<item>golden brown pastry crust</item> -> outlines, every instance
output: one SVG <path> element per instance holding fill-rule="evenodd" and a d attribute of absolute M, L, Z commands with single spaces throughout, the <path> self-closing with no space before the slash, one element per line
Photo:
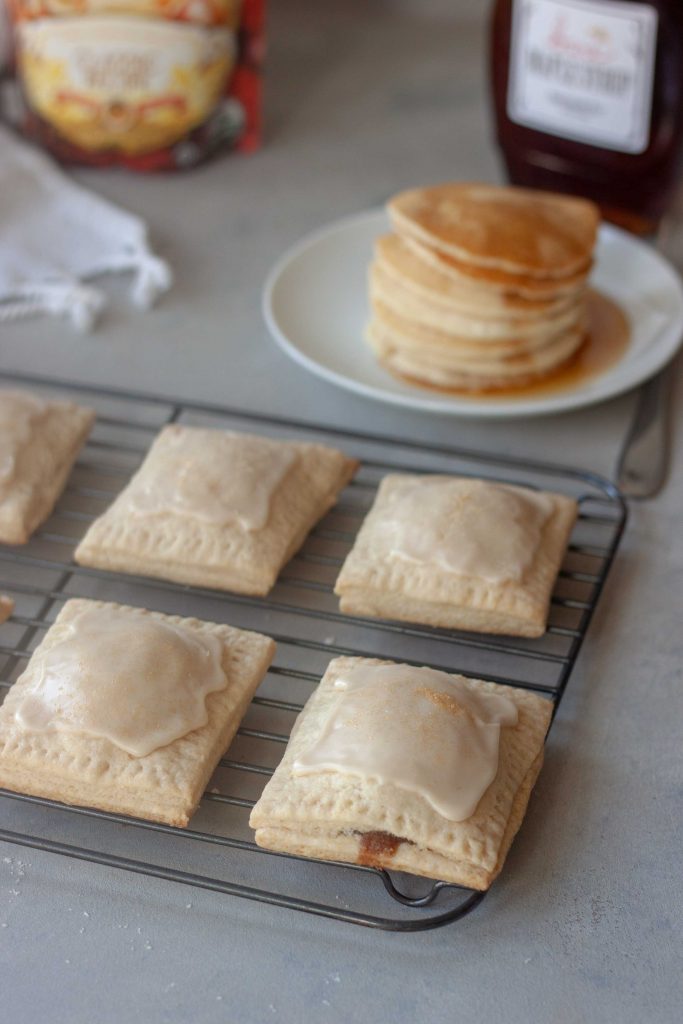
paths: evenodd
<path fill-rule="evenodd" d="M 223 644 L 222 667 L 229 681 L 226 689 L 209 694 L 206 700 L 209 722 L 204 726 L 143 757 L 133 757 L 106 739 L 63 732 L 31 732 L 19 726 L 13 715 L 27 684 L 20 679 L 11 687 L 0 710 L 0 786 L 23 793 L 182 826 L 187 824 L 217 763 L 230 742 L 253 695 L 269 666 L 276 645 L 266 636 L 221 625 L 98 601 L 74 599 L 67 602 L 35 653 L 48 649 L 62 638 L 65 626 L 86 609 L 100 609 L 104 615 L 120 608 L 136 616 L 151 617 L 217 638 Z"/>
<path fill-rule="evenodd" d="M 17 457 L 15 473 L 0 497 L 0 541 L 9 544 L 25 544 L 34 531 L 50 514 L 63 489 L 77 455 L 91 429 L 95 416 L 94 411 L 70 402 L 46 400 L 46 413 L 32 425 L 29 438 L 20 448 Z"/>
<path fill-rule="evenodd" d="M 422 479 L 403 474 L 391 474 L 382 480 L 374 504 L 363 523 L 353 546 L 343 565 L 335 585 L 335 592 L 340 598 L 341 611 L 349 614 L 379 618 L 395 619 L 441 627 L 488 633 L 538 637 L 545 632 L 550 596 L 577 513 L 577 503 L 568 497 L 547 492 L 553 501 L 554 511 L 544 526 L 538 550 L 533 553 L 533 561 L 521 581 L 490 582 L 480 578 L 449 572 L 431 564 L 410 563 L 391 555 L 386 538 L 386 517 L 392 496 L 404 481 Z"/>
<path fill-rule="evenodd" d="M 375 865 L 440 879 L 481 890 L 488 888 L 501 869 L 511 843 L 521 824 L 532 788 L 542 764 L 544 740 L 553 707 L 547 699 L 524 690 L 465 678 L 467 687 L 503 694 L 513 700 L 518 710 L 518 725 L 501 729 L 498 773 L 471 817 L 458 823 L 441 817 L 421 796 L 392 785 L 334 771 L 296 776 L 291 769 L 298 754 L 311 747 L 320 734 L 336 696 L 334 681 L 346 670 L 361 665 L 392 664 L 374 659 L 338 658 L 331 662 L 320 684 L 299 716 L 283 759 L 251 813 L 250 824 L 256 831 L 256 843 L 266 848 L 327 860 L 363 862 L 362 835 L 378 832 L 401 839 L 394 852 L 375 858 Z"/>
<path fill-rule="evenodd" d="M 254 595 L 265 595 L 273 586 L 280 570 L 299 548 L 312 527 L 335 504 L 339 493 L 354 474 L 358 463 L 340 452 L 322 445 L 296 442 L 280 442 L 286 447 L 296 452 L 298 457 L 277 488 L 272 498 L 270 516 L 265 527 L 254 531 L 245 530 L 238 523 L 216 524 L 174 512 L 144 516 L 130 516 L 127 487 L 109 508 L 92 524 L 76 550 L 74 558 L 79 564 Z M 154 444 L 133 480 L 139 483 L 155 456 Z M 205 429 L 207 445 L 221 432 Z M 174 425 L 161 431 L 181 431 L 191 429 Z"/>

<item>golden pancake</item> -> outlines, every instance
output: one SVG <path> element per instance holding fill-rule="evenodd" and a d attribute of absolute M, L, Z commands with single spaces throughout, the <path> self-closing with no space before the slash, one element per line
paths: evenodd
<path fill-rule="evenodd" d="M 463 367 L 446 367 L 394 345 L 379 322 L 374 320 L 368 325 L 367 338 L 381 365 L 399 377 L 408 379 L 412 382 L 449 390 L 468 391 L 485 391 L 526 385 L 543 377 L 548 376 L 569 362 L 580 348 L 584 339 L 583 332 L 578 331 L 564 336 L 551 346 L 553 358 L 547 363 L 533 361 L 530 357 L 510 365 L 491 366 L 486 373 Z"/>
<path fill-rule="evenodd" d="M 397 233 L 413 238 L 468 267 L 486 268 L 531 278 L 563 279 L 584 271 L 594 246 L 599 219 L 598 208 L 588 200 L 507 186 L 465 183 L 449 183 L 431 187 L 411 189 L 395 196 L 387 206 Z"/>
<path fill-rule="evenodd" d="M 562 363 L 572 352 L 576 351 L 585 335 L 585 324 L 563 333 L 537 348 L 493 353 L 486 348 L 479 353 L 469 352 L 465 354 L 460 350 L 452 351 L 447 348 L 416 343 L 404 324 L 397 324 L 396 318 L 375 312 L 370 322 L 368 334 L 372 346 L 379 354 L 396 353 L 407 359 L 413 360 L 418 368 L 438 368 L 446 372 L 459 372 L 484 376 L 497 376 L 513 377 L 523 372 L 545 372 Z"/>
<path fill-rule="evenodd" d="M 485 185 L 450 184 L 400 193 L 387 206 L 396 233 L 378 239 L 369 274 L 371 317 L 366 336 L 381 365 L 396 375 L 431 387 L 472 392 L 520 387 L 547 376 L 568 363 L 583 344 L 587 329 L 587 285 L 598 222 L 598 209 L 588 201 L 547 193 Z"/>
<path fill-rule="evenodd" d="M 391 275 L 386 273 L 382 265 L 375 262 L 371 265 L 369 277 L 369 293 L 372 302 L 381 304 L 401 317 L 421 327 L 436 330 L 464 342 L 473 342 L 480 346 L 489 346 L 498 343 L 513 347 L 523 342 L 540 344 L 563 331 L 575 327 L 582 318 L 584 310 L 583 291 L 581 298 L 552 317 L 512 318 L 499 317 L 495 319 L 482 317 L 473 312 L 465 313 L 432 302 L 416 293 L 401 287 Z"/>
<path fill-rule="evenodd" d="M 527 339 L 520 337 L 506 341 L 483 342 L 459 337 L 406 318 L 398 314 L 384 303 L 371 301 L 372 318 L 384 325 L 401 345 L 416 352 L 423 351 L 426 357 L 432 355 L 452 363 L 475 362 L 482 365 L 494 362 L 505 361 L 541 350 L 568 333 L 565 329 L 551 335 Z M 584 313 L 571 330 L 585 330 L 586 319 Z"/>
<path fill-rule="evenodd" d="M 401 287 L 431 302 L 455 311 L 475 313 L 481 319 L 545 317 L 555 315 L 573 303 L 574 293 L 547 298 L 536 298 L 492 288 L 485 283 L 457 278 L 439 267 L 437 261 L 433 262 L 420 258 L 398 234 L 388 234 L 377 239 L 375 245 L 375 262 Z M 577 292 L 583 288 L 579 285 Z"/>
<path fill-rule="evenodd" d="M 522 389 L 552 376 L 563 369 L 572 362 L 574 355 L 570 355 L 564 362 L 548 371 L 536 373 L 530 372 L 512 378 L 504 377 L 478 377 L 474 375 L 441 372 L 437 371 L 420 371 L 419 367 L 403 357 L 395 354 L 384 356 L 377 354 L 378 363 L 392 375 L 405 383 L 446 392 L 479 394 L 484 393 L 507 392 L 514 388 Z"/>
<path fill-rule="evenodd" d="M 418 258 L 457 281 L 464 287 L 484 289 L 489 291 L 498 290 L 504 294 L 521 296 L 548 301 L 573 295 L 583 286 L 591 268 L 592 263 L 585 264 L 583 269 L 568 277 L 562 278 L 540 278 L 527 275 L 513 275 L 503 270 L 466 264 L 454 257 L 437 250 L 412 237 L 404 236 L 405 243 Z"/>

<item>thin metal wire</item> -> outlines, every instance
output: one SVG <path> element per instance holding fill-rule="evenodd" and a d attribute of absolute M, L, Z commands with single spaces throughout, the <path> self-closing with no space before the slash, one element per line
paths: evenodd
<path fill-rule="evenodd" d="M 10 619 L 19 632 L 14 642 L 0 645 L 5 660 L 0 687 L 9 687 L 54 617 L 55 607 L 74 596 L 88 596 L 88 586 L 125 585 L 134 595 L 130 602 L 145 606 L 162 594 L 225 602 L 225 616 L 249 613 L 287 654 L 287 663 L 274 663 L 267 676 L 268 685 L 304 687 L 295 697 L 307 697 L 319 680 L 319 659 L 340 655 L 378 656 L 373 646 L 379 644 L 389 653 L 397 643 L 427 646 L 415 659 L 401 651 L 400 661 L 418 666 L 431 661 L 435 666 L 544 693 L 559 705 L 622 535 L 626 517 L 625 505 L 614 485 L 590 473 L 506 457 L 494 457 L 441 446 L 398 441 L 211 406 L 8 374 L 6 379 L 74 397 L 104 408 L 52 518 L 23 550 L 0 547 L 0 574 L 8 578 L 2 587 L 31 606 Z M 324 440 L 357 451 L 363 463 L 358 476 L 333 512 L 311 534 L 308 541 L 283 573 L 273 595 L 265 600 L 86 568 L 69 561 L 71 550 L 92 520 L 109 504 L 142 460 L 152 438 L 165 422 L 220 419 L 214 424 Z M 580 534 L 573 539 L 557 585 L 566 588 L 553 595 L 550 626 L 542 642 L 468 634 L 341 615 L 331 600 L 333 582 L 383 474 L 396 470 L 419 473 L 455 472 L 530 486 L 578 488 Z M 317 901 L 161 863 L 171 838 L 257 857 L 255 863 L 280 859 L 299 871 L 297 878 L 305 887 L 307 859 L 263 850 L 235 833 L 229 821 L 218 823 L 218 831 L 183 829 L 88 808 L 65 807 L 43 798 L 1 791 L 7 801 L 62 815 L 64 823 L 81 820 L 157 837 L 165 843 L 146 862 L 91 845 L 59 841 L 45 824 L 43 836 L 27 821 L 26 832 L 0 828 L 0 839 L 29 847 L 374 928 L 407 931 L 429 929 L 458 919 L 479 904 L 484 894 L 436 881 L 418 896 L 404 891 L 388 872 L 357 865 L 321 865 L 350 879 L 379 879 L 386 894 L 413 917 L 387 917 L 367 909 L 353 910 L 330 901 Z M 268 692 L 257 695 L 219 769 L 229 774 L 230 786 L 270 777 L 303 701 Z M 253 787 L 243 792 L 207 791 L 201 803 L 212 815 L 248 813 L 258 795 Z M 331 625 L 343 631 L 343 638 L 310 636 Z M 257 745 L 241 758 L 236 748 L 244 743 Z M 15 583 L 6 572 L 13 565 L 19 577 Z M 75 529 L 73 538 L 63 531 L 67 522 Z M 282 614 L 288 618 L 281 628 L 274 621 Z M 446 899 L 447 909 L 428 909 Z M 353 529 L 338 528 L 351 521 Z"/>

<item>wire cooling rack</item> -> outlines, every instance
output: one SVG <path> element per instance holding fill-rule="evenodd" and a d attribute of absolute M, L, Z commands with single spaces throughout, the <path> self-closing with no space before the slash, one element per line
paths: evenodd
<path fill-rule="evenodd" d="M 66 599 L 77 597 L 112 600 L 184 616 L 188 615 L 267 633 L 278 642 L 276 658 L 209 785 L 189 828 L 181 829 L 0 790 L 0 840 L 373 928 L 410 932 L 435 927 L 465 916 L 482 898 L 482 894 L 453 885 L 360 866 L 320 862 L 259 850 L 248 827 L 249 812 L 282 755 L 293 721 L 332 657 L 342 654 L 389 658 L 534 690 L 559 704 L 620 540 L 626 519 L 625 504 L 613 484 L 593 474 L 554 466 L 336 430 L 193 403 L 6 374 L 0 376 L 3 386 L 25 386 L 52 397 L 68 397 L 97 409 L 97 422 L 53 514 L 26 547 L 0 547 L 0 589 L 15 598 L 14 616 L 0 628 L 0 690 L 3 695 L 22 670 Z M 79 567 L 72 560 L 73 549 L 90 522 L 107 507 L 138 466 L 160 426 L 171 422 L 249 431 L 272 437 L 318 441 L 336 446 L 361 460 L 360 470 L 335 507 L 311 533 L 266 600 Z M 333 583 L 382 476 L 394 470 L 469 475 L 564 492 L 579 500 L 580 514 L 553 594 L 548 631 L 540 640 L 492 637 L 339 615 Z"/>

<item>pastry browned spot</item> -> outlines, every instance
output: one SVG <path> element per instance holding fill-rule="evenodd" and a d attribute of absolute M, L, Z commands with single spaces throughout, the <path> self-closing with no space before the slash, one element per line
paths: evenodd
<path fill-rule="evenodd" d="M 401 843 L 406 840 L 389 833 L 380 831 L 372 831 L 360 834 L 357 862 L 362 865 L 374 867 L 385 867 L 395 855 Z"/>
<path fill-rule="evenodd" d="M 0 593 L 0 624 L 4 622 L 12 615 L 15 605 L 14 600 L 8 596 Z"/>

